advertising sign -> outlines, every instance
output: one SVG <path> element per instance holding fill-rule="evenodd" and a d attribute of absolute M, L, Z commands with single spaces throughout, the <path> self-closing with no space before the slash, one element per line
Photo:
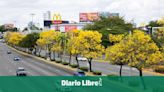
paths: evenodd
<path fill-rule="evenodd" d="M 71 31 L 72 30 L 76 30 L 77 28 L 77 26 L 75 25 L 65 25 L 65 32 Z"/>
<path fill-rule="evenodd" d="M 62 24 L 62 22 L 61 15 L 59 14 L 55 14 L 53 15 L 53 19 L 52 23 L 55 24 Z"/>
<path fill-rule="evenodd" d="M 99 18 L 99 13 L 95 12 L 96 13 L 80 13 L 80 22 L 93 22 L 98 20 Z"/>

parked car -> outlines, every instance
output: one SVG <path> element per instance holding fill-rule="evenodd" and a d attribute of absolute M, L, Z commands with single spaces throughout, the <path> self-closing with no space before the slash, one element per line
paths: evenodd
<path fill-rule="evenodd" d="M 27 71 L 22 67 L 18 67 L 18 69 L 16 71 L 16 75 L 19 76 L 27 76 Z"/>
<path fill-rule="evenodd" d="M 14 57 L 14 61 L 19 61 L 21 59 L 18 57 Z"/>
<path fill-rule="evenodd" d="M 7 51 L 7 54 L 11 54 L 11 51 Z"/>
<path fill-rule="evenodd" d="M 74 74 L 74 76 L 85 76 L 85 72 L 81 70 L 77 70 Z"/>
<path fill-rule="evenodd" d="M 78 61 L 87 61 L 87 58 L 83 57 L 78 57 L 78 59 L 77 57 Z"/>

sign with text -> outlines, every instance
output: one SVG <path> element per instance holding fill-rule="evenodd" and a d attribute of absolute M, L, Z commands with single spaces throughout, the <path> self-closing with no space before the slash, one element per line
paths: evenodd
<path fill-rule="evenodd" d="M 75 25 L 66 25 L 65 28 L 65 32 L 71 31 L 72 30 L 76 30 L 77 28 L 77 26 Z"/>

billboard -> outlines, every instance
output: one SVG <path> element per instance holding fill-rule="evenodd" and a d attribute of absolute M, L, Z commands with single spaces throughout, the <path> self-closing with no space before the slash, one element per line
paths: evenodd
<path fill-rule="evenodd" d="M 66 20 L 62 21 L 56 21 L 48 20 L 44 20 L 44 27 L 51 27 L 51 25 L 56 24 L 58 22 L 62 23 L 63 24 L 69 24 L 69 21 L 64 21 Z"/>
<path fill-rule="evenodd" d="M 80 22 L 93 22 L 98 20 L 99 18 L 99 13 L 97 12 L 93 12 L 95 13 L 80 13 L 80 20 L 79 18 Z"/>

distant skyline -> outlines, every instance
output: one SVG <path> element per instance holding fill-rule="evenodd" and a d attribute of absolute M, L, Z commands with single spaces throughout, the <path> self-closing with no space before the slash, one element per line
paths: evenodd
<path fill-rule="evenodd" d="M 32 20 L 32 19 L 30 15 L 32 13 L 36 14 L 35 15 L 33 19 L 35 23 L 36 22 L 39 23 L 42 28 L 43 24 L 43 15 L 46 11 L 50 11 L 53 13 L 57 12 L 61 14 L 62 15 L 62 19 L 72 21 L 79 21 L 79 13 L 82 12 L 105 12 L 118 13 L 122 16 L 128 21 L 134 20 L 134 22 L 138 24 L 140 23 L 147 22 L 158 19 L 163 16 L 164 16 L 164 0 L 81 0 L 32 0 L 1 0 L 0 3 L 0 24 L 9 23 L 16 23 L 16 26 L 19 27 L 23 28 L 23 27 L 27 26 L 28 22 Z"/>

